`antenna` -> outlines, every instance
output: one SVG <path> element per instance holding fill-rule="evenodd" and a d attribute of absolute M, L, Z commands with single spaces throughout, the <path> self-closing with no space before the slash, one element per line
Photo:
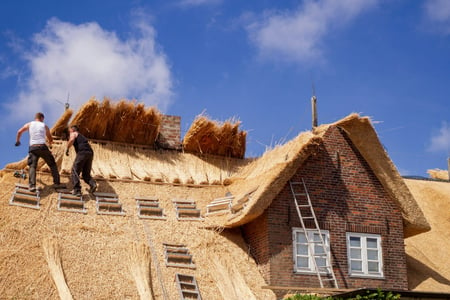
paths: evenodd
<path fill-rule="evenodd" d="M 317 98 L 315 94 L 315 90 L 314 81 L 312 84 L 312 95 L 311 99 L 312 113 L 312 129 L 313 129 L 318 126 L 317 108 L 316 106 L 317 100 Z"/>
<path fill-rule="evenodd" d="M 70 106 L 69 100 L 70 94 L 68 91 L 67 99 L 65 103 L 62 102 L 58 100 L 54 100 L 64 105 L 66 111 L 67 110 L 71 107 Z"/>

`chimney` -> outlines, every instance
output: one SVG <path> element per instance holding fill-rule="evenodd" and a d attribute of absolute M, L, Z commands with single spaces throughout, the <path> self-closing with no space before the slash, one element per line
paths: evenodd
<path fill-rule="evenodd" d="M 180 129 L 181 118 L 180 116 L 162 115 L 161 125 L 157 142 L 159 146 L 164 149 L 168 149 L 177 150 L 181 149 L 181 127 Z"/>
<path fill-rule="evenodd" d="M 317 109 L 316 105 L 317 99 L 315 95 L 313 95 L 311 99 L 312 111 L 312 129 L 313 129 L 318 126 Z"/>

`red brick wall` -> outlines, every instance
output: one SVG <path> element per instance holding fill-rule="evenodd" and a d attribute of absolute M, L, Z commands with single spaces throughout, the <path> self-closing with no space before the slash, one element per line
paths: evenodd
<path fill-rule="evenodd" d="M 406 257 L 404 247 L 402 217 L 399 209 L 390 198 L 368 165 L 343 131 L 333 126 L 327 131 L 320 152 L 308 158 L 293 177 L 292 181 L 305 181 L 321 228 L 329 231 L 334 271 L 340 288 L 379 287 L 389 289 L 407 289 Z M 268 285 L 283 286 L 320 287 L 318 280 L 316 275 L 294 274 L 293 267 L 292 227 L 301 227 L 288 182 L 285 187 L 274 200 L 264 215 L 243 228 L 244 234 L 257 260 L 263 244 L 255 243 L 253 236 L 267 235 L 270 266 L 263 266 L 270 273 L 264 275 Z M 369 233 L 380 234 L 382 238 L 383 268 L 384 279 L 349 277 L 348 272 L 346 232 Z M 259 227 L 260 223 L 267 225 Z"/>
<path fill-rule="evenodd" d="M 166 149 L 179 149 L 181 146 L 181 117 L 179 116 L 162 115 L 162 117 L 158 141 L 159 146 Z"/>

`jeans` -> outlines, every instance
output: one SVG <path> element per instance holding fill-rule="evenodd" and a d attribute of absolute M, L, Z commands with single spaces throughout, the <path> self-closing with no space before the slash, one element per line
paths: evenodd
<path fill-rule="evenodd" d="M 29 149 L 28 163 L 29 167 L 29 186 L 36 186 L 36 171 L 38 160 L 39 158 L 43 158 L 46 163 L 50 168 L 53 179 L 54 184 L 60 184 L 60 178 L 56 163 L 54 158 L 52 154 L 46 145 L 42 145 L 38 146 L 30 146 Z"/>
<path fill-rule="evenodd" d="M 82 174 L 82 178 L 88 185 L 92 186 L 94 181 L 91 176 L 91 171 L 93 159 L 93 152 L 84 151 L 82 152 L 78 152 L 74 161 L 71 173 L 71 177 L 74 190 L 81 191 L 80 173 Z"/>

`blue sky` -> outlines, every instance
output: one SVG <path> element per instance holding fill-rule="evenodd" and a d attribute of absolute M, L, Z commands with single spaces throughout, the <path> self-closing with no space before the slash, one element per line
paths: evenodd
<path fill-rule="evenodd" d="M 154 0 L 150 1 L 88 0 L 67 1 L 57 0 L 3 0 L 0 5 L 0 109 L 3 116 L 0 126 L 1 154 L 0 167 L 27 156 L 27 133 L 22 138 L 23 145 L 17 148 L 13 146 L 17 129 L 32 119 L 36 110 L 46 113 L 46 123 L 51 127 L 61 114 L 68 96 L 71 107 L 76 110 L 90 98 L 133 99 L 158 108 L 162 113 L 182 116 L 182 135 L 198 114 L 204 113 L 214 120 L 240 119 L 242 130 L 248 131 L 246 156 L 260 156 L 266 149 L 288 141 L 300 132 L 311 129 L 311 97 L 313 84 L 316 92 L 319 123 L 332 123 L 354 112 L 372 118 L 382 143 L 401 174 L 427 176 L 427 169 L 446 169 L 450 146 L 450 0 L 319 0 L 315 1 L 221 0 Z"/>

